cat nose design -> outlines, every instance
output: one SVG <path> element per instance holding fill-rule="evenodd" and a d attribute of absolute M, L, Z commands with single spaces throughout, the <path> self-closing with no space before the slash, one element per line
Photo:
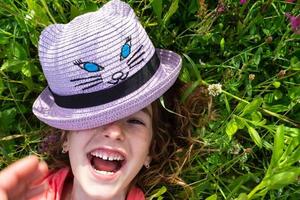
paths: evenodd
<path fill-rule="evenodd" d="M 114 85 L 119 83 L 119 81 L 122 81 L 126 79 L 129 73 L 130 72 L 123 73 L 125 72 L 120 71 L 116 72 L 111 76 L 112 80 L 107 83 L 113 84 L 114 84 Z"/>

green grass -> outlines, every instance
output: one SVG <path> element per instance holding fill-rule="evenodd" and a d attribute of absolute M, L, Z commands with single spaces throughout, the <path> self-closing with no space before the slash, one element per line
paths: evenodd
<path fill-rule="evenodd" d="M 129 0 L 156 47 L 174 50 L 183 56 L 183 68 L 180 78 L 183 82 L 194 83 L 184 96 L 188 96 L 197 85 L 222 84 L 222 93 L 212 98 L 218 117 L 201 128 L 195 129 L 194 136 L 203 142 L 203 146 L 199 152 L 182 171 L 181 176 L 192 186 L 194 194 L 189 199 L 240 199 L 299 199 L 300 193 L 299 179 L 300 173 L 300 35 L 293 32 L 286 13 L 296 16 L 300 15 L 300 0 L 289 3 L 283 0 L 249 0 L 242 6 L 238 0 L 209 1 L 199 0 Z M 43 126 L 32 114 L 31 107 L 34 100 L 46 85 L 37 56 L 37 43 L 40 32 L 48 25 L 54 23 L 65 23 L 83 13 L 96 10 L 106 1 L 55 0 L 47 1 L 0 0 L 0 153 L 0 168 L 25 155 L 36 154 L 40 138 L 39 133 Z M 152 191 L 153 199 L 183 199 L 183 192 L 175 187 L 158 186 Z"/>

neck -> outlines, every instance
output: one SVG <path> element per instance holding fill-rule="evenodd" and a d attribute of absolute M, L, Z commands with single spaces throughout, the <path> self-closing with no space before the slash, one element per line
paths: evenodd
<path fill-rule="evenodd" d="M 81 186 L 74 180 L 73 187 L 70 189 L 73 191 L 69 191 L 69 195 L 70 193 L 68 200 L 83 200 L 81 199 L 88 200 L 126 200 L 126 194 L 124 193 L 119 193 L 114 196 L 110 197 L 105 197 L 105 195 L 100 195 L 103 194 L 105 194 L 105 192 L 99 192 L 100 194 L 99 196 L 91 196 L 85 192 Z"/>

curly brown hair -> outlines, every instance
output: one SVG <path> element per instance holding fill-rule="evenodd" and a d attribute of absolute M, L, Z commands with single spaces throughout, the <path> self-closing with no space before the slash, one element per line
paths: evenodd
<path fill-rule="evenodd" d="M 189 84 L 185 84 L 177 80 L 175 84 L 159 99 L 152 103 L 153 117 L 153 137 L 150 149 L 150 155 L 152 158 L 150 169 L 143 168 L 132 183 L 137 185 L 145 191 L 146 195 L 156 186 L 162 184 L 168 184 L 177 185 L 183 187 L 187 195 L 191 191 L 188 185 L 184 180 L 180 178 L 180 173 L 183 168 L 188 166 L 189 160 L 193 153 L 196 146 L 202 143 L 193 136 L 194 129 L 205 125 L 213 117 L 214 113 L 212 112 L 211 99 L 205 86 L 197 87 L 184 101 L 180 99 L 190 86 Z M 51 128 L 51 129 L 44 132 L 45 138 L 41 144 L 41 149 L 47 156 L 47 160 L 50 168 L 55 169 L 70 165 L 67 154 L 62 154 L 62 144 L 68 132 Z M 49 143 L 49 138 L 54 141 Z"/>

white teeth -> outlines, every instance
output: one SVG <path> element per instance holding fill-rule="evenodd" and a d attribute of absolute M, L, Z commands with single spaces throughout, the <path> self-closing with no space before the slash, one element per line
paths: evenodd
<path fill-rule="evenodd" d="M 107 175 L 111 175 L 115 173 L 113 172 L 103 171 L 97 170 L 95 169 L 96 172 L 100 174 Z"/>
<path fill-rule="evenodd" d="M 113 154 L 107 155 L 107 153 L 102 152 L 98 150 L 96 151 L 91 152 L 91 155 L 102 159 L 105 160 L 113 161 L 114 160 L 121 161 L 119 160 L 124 160 L 125 158 L 121 155 L 117 154 Z"/>
<path fill-rule="evenodd" d="M 124 160 L 120 157 L 122 156 L 118 156 L 114 159 L 119 160 Z"/>

